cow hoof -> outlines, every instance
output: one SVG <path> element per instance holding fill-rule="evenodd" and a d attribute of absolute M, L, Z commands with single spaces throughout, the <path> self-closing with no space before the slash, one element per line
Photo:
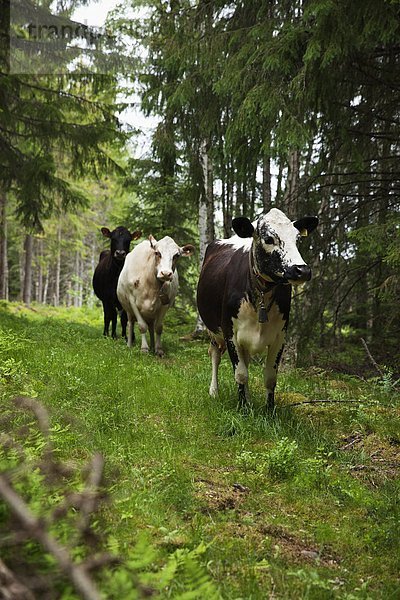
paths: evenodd
<path fill-rule="evenodd" d="M 273 416 L 275 413 L 275 405 L 273 404 L 267 403 L 265 406 L 264 410 L 264 414 L 267 416 Z"/>
<path fill-rule="evenodd" d="M 148 354 L 149 353 L 149 349 L 147 348 L 141 348 L 141 352 L 145 354 Z"/>
<path fill-rule="evenodd" d="M 163 358 L 165 354 L 163 350 L 160 349 L 155 352 L 156 356 L 160 357 L 158 358 Z"/>
<path fill-rule="evenodd" d="M 248 403 L 245 403 L 239 402 L 237 408 L 238 412 L 245 416 L 253 415 L 254 414 L 254 410 L 252 406 Z"/>

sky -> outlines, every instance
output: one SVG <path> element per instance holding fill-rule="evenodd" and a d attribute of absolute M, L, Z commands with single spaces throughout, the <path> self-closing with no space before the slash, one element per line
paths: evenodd
<path fill-rule="evenodd" d="M 156 117 L 146 117 L 141 111 L 139 105 L 139 99 L 137 96 L 135 105 L 128 108 L 117 116 L 125 126 L 140 130 L 142 133 L 134 137 L 135 145 L 131 147 L 134 158 L 142 158 L 149 153 L 151 145 L 151 137 L 157 122 Z M 73 18 L 79 22 L 94 27 L 102 27 L 105 23 L 108 12 L 114 9 L 122 0 L 98 0 L 100 1 L 90 3 L 86 6 L 82 6 L 74 12 Z M 276 165 L 273 164 L 272 183 L 273 193 L 276 194 Z"/>
<path fill-rule="evenodd" d="M 120 0 L 101 0 L 98 2 L 94 2 L 79 8 L 74 12 L 73 17 L 75 20 L 90 26 L 100 27 L 104 25 L 108 12 L 116 7 Z"/>
<path fill-rule="evenodd" d="M 151 143 L 151 136 L 157 121 L 155 118 L 147 117 L 142 113 L 139 107 L 139 99 L 137 96 L 134 107 L 133 105 L 117 115 L 120 120 L 126 127 L 130 127 L 141 130 L 142 133 L 135 139 L 136 143 L 133 151 L 135 158 L 141 158 L 149 151 Z M 104 26 L 108 12 L 114 9 L 122 0 L 101 0 L 96 2 L 92 2 L 85 6 L 78 8 L 72 15 L 73 19 L 90 27 L 100 27 Z"/>

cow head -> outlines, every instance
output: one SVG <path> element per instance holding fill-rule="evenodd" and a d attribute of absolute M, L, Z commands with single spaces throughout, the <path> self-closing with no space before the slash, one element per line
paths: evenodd
<path fill-rule="evenodd" d="M 178 259 L 182 256 L 190 256 L 193 252 L 195 247 L 190 244 L 180 247 L 179 247 L 171 237 L 166 236 L 157 242 L 151 234 L 149 237 L 150 245 L 154 252 L 156 276 L 161 282 L 171 281 L 173 277 Z"/>
<path fill-rule="evenodd" d="M 267 213 L 259 217 L 257 221 L 252 224 L 248 218 L 240 217 L 232 220 L 232 227 L 238 236 L 244 238 L 253 237 L 252 252 L 253 267 L 257 275 L 269 282 L 288 284 L 298 284 L 311 279 L 311 269 L 303 260 L 297 247 L 297 243 L 302 236 L 306 236 L 314 230 L 318 224 L 318 217 L 305 217 L 293 222 L 280 210 L 273 208 Z"/>
<path fill-rule="evenodd" d="M 130 231 L 121 225 L 112 231 L 105 227 L 101 228 L 102 236 L 109 238 L 111 241 L 111 256 L 118 261 L 123 262 L 126 256 L 130 249 L 130 244 L 132 240 L 138 239 L 141 235 L 141 231 L 137 230 L 132 233 L 128 232 Z"/>

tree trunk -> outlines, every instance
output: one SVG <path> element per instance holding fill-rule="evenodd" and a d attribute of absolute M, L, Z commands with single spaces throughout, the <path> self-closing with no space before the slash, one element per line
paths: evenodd
<path fill-rule="evenodd" d="M 204 258 L 206 247 L 214 238 L 214 213 L 213 190 L 213 181 L 212 164 L 209 155 L 209 147 L 208 142 L 204 141 L 201 148 L 200 159 L 202 169 L 203 183 L 200 196 L 199 209 L 199 218 L 198 222 L 199 226 L 200 250 L 200 264 L 202 264 Z"/>
<path fill-rule="evenodd" d="M 224 220 L 224 236 L 228 239 L 231 235 L 231 228 L 233 212 L 233 170 L 231 166 L 230 162 L 228 162 L 228 167 L 226 173 L 226 212 Z"/>
<path fill-rule="evenodd" d="M 32 282 L 32 267 L 33 245 L 33 237 L 31 234 L 27 234 L 25 238 L 24 247 L 24 269 L 23 290 L 22 301 L 29 307 L 31 302 Z"/>
<path fill-rule="evenodd" d="M 44 286 L 43 289 L 42 303 L 43 302 L 45 304 L 47 303 L 48 289 L 49 285 L 50 267 L 49 265 L 47 268 Z"/>
<path fill-rule="evenodd" d="M 272 205 L 271 180 L 271 161 L 269 156 L 265 155 L 263 158 L 263 165 L 262 172 L 263 176 L 262 181 L 262 195 L 263 211 L 264 213 L 269 211 Z"/>
<path fill-rule="evenodd" d="M 36 286 L 36 298 L 37 302 L 41 303 L 43 295 L 43 239 L 39 238 L 37 242 L 37 252 L 38 266 Z"/>
<path fill-rule="evenodd" d="M 8 258 L 7 235 L 6 203 L 6 194 L 0 191 L 0 299 L 9 300 L 9 288 L 8 281 L 9 277 L 8 266 Z"/>
<path fill-rule="evenodd" d="M 209 155 L 209 144 L 204 140 L 200 149 L 200 162 L 202 170 L 202 184 L 199 202 L 198 224 L 199 232 L 199 250 L 200 270 L 203 262 L 207 245 L 214 239 L 214 213 L 213 190 L 213 181 L 212 164 Z M 195 333 L 199 333 L 204 330 L 204 326 L 199 315 L 196 322 Z"/>
<path fill-rule="evenodd" d="M 74 299 L 73 301 L 74 307 L 80 308 L 82 305 L 82 263 L 79 251 L 77 249 L 75 259 L 75 276 L 74 295 Z"/>
<path fill-rule="evenodd" d="M 280 206 L 282 194 L 282 186 L 283 170 L 282 159 L 280 159 L 279 162 L 278 172 L 277 179 L 277 186 L 275 202 L 279 209 Z"/>
<path fill-rule="evenodd" d="M 54 301 L 54 306 L 60 306 L 60 291 L 61 269 L 61 239 L 62 233 L 61 222 L 61 218 L 58 225 L 57 236 L 57 256 L 55 278 Z"/>
<path fill-rule="evenodd" d="M 298 187 L 300 164 L 300 159 L 298 150 L 293 150 L 290 155 L 288 169 L 288 174 L 283 202 L 283 209 L 287 216 L 292 219 L 296 218 L 297 212 Z"/>

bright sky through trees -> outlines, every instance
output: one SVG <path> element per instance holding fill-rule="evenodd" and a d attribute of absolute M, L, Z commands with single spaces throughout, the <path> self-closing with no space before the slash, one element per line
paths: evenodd
<path fill-rule="evenodd" d="M 132 151 L 136 158 L 141 158 L 149 151 L 151 144 L 151 138 L 157 119 L 150 117 L 146 117 L 140 109 L 140 100 L 137 96 L 129 99 L 132 105 L 117 115 L 126 128 L 139 129 L 142 134 L 135 138 L 135 143 L 132 147 Z M 104 27 L 109 12 L 115 9 L 120 4 L 120 0 L 101 0 L 98 2 L 94 1 L 85 6 L 81 6 L 74 11 L 73 15 L 73 19 L 90 27 Z"/>

